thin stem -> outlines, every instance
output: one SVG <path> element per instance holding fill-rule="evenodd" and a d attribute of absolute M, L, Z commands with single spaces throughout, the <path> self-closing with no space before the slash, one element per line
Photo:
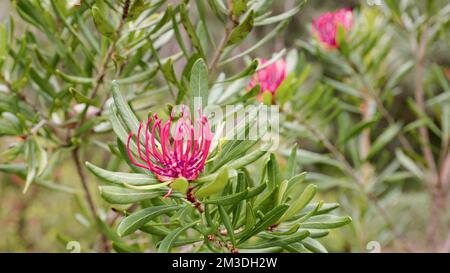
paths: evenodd
<path fill-rule="evenodd" d="M 78 147 L 73 150 L 72 155 L 73 159 L 75 163 L 77 172 L 84 191 L 86 200 L 87 202 L 94 221 L 97 221 L 97 210 L 95 204 L 93 200 L 92 195 L 89 189 L 87 180 L 80 161 L 79 151 Z M 100 234 L 101 238 L 102 246 L 104 251 L 107 252 L 109 251 L 109 247 L 106 236 L 102 233 Z"/>
<path fill-rule="evenodd" d="M 437 165 L 431 149 L 430 138 L 428 129 L 424 124 L 418 128 L 420 137 L 420 143 L 422 152 L 430 172 L 430 180 L 427 182 L 430 188 L 432 198 L 431 213 L 431 221 L 428 232 L 429 240 L 435 247 L 438 242 L 440 222 L 443 209 L 445 207 L 441 181 L 438 171 Z M 428 31 L 425 29 L 419 42 L 418 42 L 416 55 L 415 57 L 416 61 L 415 82 L 415 91 L 414 95 L 416 104 L 422 112 L 426 112 L 425 99 L 423 86 L 425 71 L 425 61 L 426 49 L 428 41 Z"/>
<path fill-rule="evenodd" d="M 226 44 L 228 41 L 230 33 L 230 28 L 226 26 L 224 35 L 222 38 L 214 54 L 209 66 L 209 73 L 212 74 L 215 70 L 218 62 L 225 48 Z"/>
<path fill-rule="evenodd" d="M 100 68 L 95 81 L 95 85 L 89 99 L 94 99 L 96 96 L 101 86 L 104 82 L 104 78 L 105 78 L 108 66 L 111 60 L 116 48 L 117 42 L 126 20 L 130 6 L 130 0 L 126 0 L 123 7 L 121 20 L 120 20 L 119 24 L 116 29 L 116 37 L 111 43 L 109 47 L 105 58 Z M 77 128 L 84 122 L 89 105 L 86 104 L 81 114 L 80 122 L 78 124 Z"/>
<path fill-rule="evenodd" d="M 231 6 L 232 8 L 232 1 L 228 0 L 228 16 L 229 20 L 226 25 L 224 31 L 224 35 L 221 40 L 214 54 L 209 66 L 209 70 L 210 78 L 212 78 L 211 76 L 216 69 L 219 61 L 227 44 L 230 37 L 231 32 L 233 28 L 239 25 L 239 21 L 232 13 Z"/>
<path fill-rule="evenodd" d="M 362 131 L 359 145 L 360 151 L 360 156 L 365 159 L 369 153 L 371 146 L 371 128 L 367 128 Z M 367 93 L 363 103 L 361 106 L 362 115 L 362 119 L 365 123 L 372 119 L 373 115 L 371 108 L 373 100 L 371 98 Z M 361 167 L 362 177 L 363 182 L 364 180 L 364 185 L 367 186 L 369 182 L 371 174 L 371 163 L 366 160 Z"/>
<path fill-rule="evenodd" d="M 95 205 L 92 198 L 88 185 L 87 180 L 82 167 L 79 156 L 79 149 L 77 148 L 73 150 L 72 155 L 74 161 L 76 166 L 77 172 L 79 176 L 83 189 L 84 190 L 86 199 L 93 217 L 95 219 L 97 218 L 97 214 Z"/>
<path fill-rule="evenodd" d="M 415 88 L 415 100 L 417 104 L 421 111 L 425 112 L 426 111 L 424 95 L 423 85 L 425 70 L 425 56 L 427 41 L 427 32 L 425 31 L 421 40 L 418 47 L 416 58 Z M 430 145 L 430 139 L 428 130 L 426 126 L 419 126 L 419 133 L 421 137 L 421 148 L 431 172 L 433 176 L 433 180 L 437 180 L 437 170 L 436 163 L 431 150 Z"/>

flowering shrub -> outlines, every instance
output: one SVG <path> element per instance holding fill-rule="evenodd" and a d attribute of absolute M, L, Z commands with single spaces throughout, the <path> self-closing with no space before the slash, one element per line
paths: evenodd
<path fill-rule="evenodd" d="M 368 6 L 365 0 L 350 8 L 341 0 L 337 6 L 304 0 L 279 1 L 261 0 L 161 1 L 139 0 L 103 1 L 52 1 L 18 0 L 7 3 L 11 15 L 0 23 L 0 169 L 5 188 L 17 199 L 26 198 L 19 223 L 30 225 L 25 216 L 27 208 L 42 209 L 53 228 L 47 236 L 68 246 L 74 241 L 81 242 L 81 251 L 128 252 L 288 252 L 367 251 L 374 242 L 386 251 L 446 251 L 450 248 L 447 218 L 450 166 L 449 138 L 450 126 L 448 59 L 441 49 L 448 47 L 450 5 L 443 0 L 426 2 L 385 0 L 381 6 Z M 27 240 L 22 226 L 17 229 L 18 237 Z"/>

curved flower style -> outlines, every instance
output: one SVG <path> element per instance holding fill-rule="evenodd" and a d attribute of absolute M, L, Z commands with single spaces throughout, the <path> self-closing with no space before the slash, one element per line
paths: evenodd
<path fill-rule="evenodd" d="M 258 71 L 249 84 L 249 88 L 253 88 L 256 84 L 260 84 L 261 88 L 261 94 L 265 92 L 269 92 L 273 95 L 275 95 L 276 91 L 281 84 L 286 78 L 286 61 L 282 59 Z M 260 64 L 264 65 L 268 60 L 262 59 Z"/>
<path fill-rule="evenodd" d="M 321 42 L 325 45 L 332 48 L 338 48 L 339 46 L 336 39 L 339 25 L 343 26 L 346 31 L 350 30 L 353 24 L 353 16 L 351 8 L 345 8 L 335 11 L 337 12 L 326 12 L 322 14 L 316 19 L 312 20 L 312 27 L 313 31 L 318 37 Z"/>
<path fill-rule="evenodd" d="M 205 162 L 209 153 L 210 146 L 214 135 L 212 133 L 206 117 L 201 115 L 195 127 L 188 112 L 182 111 L 181 117 L 177 121 L 174 127 L 175 131 L 173 138 L 171 137 L 170 132 L 173 119 L 173 112 L 168 121 L 162 125 L 162 121 L 156 114 L 149 118 L 145 125 L 141 121 L 137 134 L 136 141 L 138 156 L 143 163 L 138 162 L 134 157 L 130 148 L 130 142 L 134 132 L 130 132 L 128 137 L 127 148 L 128 156 L 135 166 L 152 171 L 160 181 L 167 181 L 182 177 L 189 181 L 196 179 L 199 173 L 203 171 Z M 159 134 L 159 142 L 155 139 Z M 151 123 L 152 124 L 151 133 L 149 130 Z M 140 150 L 142 145 L 146 147 Z"/>

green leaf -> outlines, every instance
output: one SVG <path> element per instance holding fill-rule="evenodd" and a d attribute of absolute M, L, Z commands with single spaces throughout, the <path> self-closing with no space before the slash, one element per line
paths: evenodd
<path fill-rule="evenodd" d="M 246 208 L 245 228 L 245 230 L 249 230 L 253 228 L 256 222 L 256 217 L 253 211 L 252 205 L 249 203 L 247 203 Z"/>
<path fill-rule="evenodd" d="M 339 144 L 343 144 L 348 142 L 347 141 L 353 138 L 358 135 L 365 129 L 370 128 L 374 125 L 376 124 L 377 120 L 371 120 L 367 121 L 361 121 L 361 122 L 357 124 L 352 126 L 348 132 L 339 140 Z"/>
<path fill-rule="evenodd" d="M 108 224 L 103 221 L 100 217 L 97 217 L 96 219 L 96 223 L 102 234 L 103 234 L 110 240 L 115 242 L 119 242 L 123 241 L 121 239 L 114 230 L 112 230 Z"/>
<path fill-rule="evenodd" d="M 140 186 L 152 184 L 160 184 L 159 180 L 149 175 L 145 174 L 139 174 L 119 172 L 114 172 L 102 169 L 89 162 L 85 162 L 86 166 L 93 174 L 102 179 L 108 182 L 116 184 L 124 185 L 125 183 L 133 185 Z"/>
<path fill-rule="evenodd" d="M 258 84 L 257 83 L 254 87 L 247 91 L 242 95 L 229 102 L 227 102 L 228 105 L 235 104 L 242 102 L 245 103 L 250 100 L 254 99 L 259 93 L 260 95 L 260 85 Z"/>
<path fill-rule="evenodd" d="M 208 0 L 208 3 L 210 6 L 215 15 L 216 16 L 217 16 L 219 20 L 224 21 L 222 15 L 228 15 L 228 11 L 226 6 L 225 5 L 222 0 Z"/>
<path fill-rule="evenodd" d="M 260 26 L 272 24 L 276 23 L 280 21 L 285 21 L 287 20 L 298 13 L 305 4 L 306 4 L 307 0 L 299 0 L 297 5 L 293 8 L 292 9 L 282 13 L 268 18 L 264 18 L 261 20 L 255 20 L 255 26 Z"/>
<path fill-rule="evenodd" d="M 284 181 L 280 182 L 279 189 L 277 195 L 276 205 L 278 205 L 282 203 L 283 201 L 284 195 L 288 187 L 288 180 L 282 180 Z"/>
<path fill-rule="evenodd" d="M 324 246 L 318 241 L 311 238 L 305 238 L 302 242 L 303 245 L 309 250 L 315 253 L 326 253 L 328 252 Z"/>
<path fill-rule="evenodd" d="M 296 91 L 297 91 L 307 78 L 311 72 L 312 66 L 308 64 L 302 70 L 301 75 L 296 75 L 296 73 L 291 73 L 281 84 L 276 91 L 275 97 L 281 107 L 294 96 Z M 294 64 L 297 65 L 297 63 Z"/>
<path fill-rule="evenodd" d="M 272 152 L 267 163 L 267 169 L 268 185 L 268 189 L 271 190 L 278 186 L 281 178 L 280 175 L 278 163 L 274 154 Z"/>
<path fill-rule="evenodd" d="M 150 191 L 145 191 L 126 188 L 114 186 L 100 186 L 99 188 L 102 198 L 108 202 L 112 204 L 129 204 L 139 202 L 145 200 L 156 198 L 160 198 L 164 196 L 168 192 L 168 188 L 162 189 L 157 189 Z M 182 196 L 173 192 L 169 197 L 176 198 L 181 198 Z"/>
<path fill-rule="evenodd" d="M 242 200 L 246 199 L 246 197 L 248 193 L 248 189 L 245 189 L 245 190 L 238 193 L 225 196 L 214 199 L 204 201 L 205 204 L 213 204 L 225 206 L 230 205 L 232 205 Z"/>
<path fill-rule="evenodd" d="M 314 216 L 310 218 L 305 222 L 301 224 L 301 228 L 320 229 L 331 229 L 340 227 L 350 223 L 352 220 L 350 217 L 346 216 L 324 215 L 317 215 L 319 216 Z"/>
<path fill-rule="evenodd" d="M 104 5 L 99 5 L 102 1 L 97 1 L 97 2 L 91 9 L 94 22 L 97 29 L 100 33 L 108 37 L 112 37 L 115 33 L 115 29 L 111 22 L 110 18 L 105 14 Z"/>
<path fill-rule="evenodd" d="M 30 68 L 29 73 L 30 78 L 36 83 L 43 92 L 49 95 L 52 99 L 56 97 L 56 94 L 53 87 L 51 85 L 47 80 L 47 79 L 39 74 L 34 68 Z"/>
<path fill-rule="evenodd" d="M 239 17 L 245 12 L 247 8 L 247 4 L 248 0 L 232 0 L 231 3 L 231 7 L 232 13 L 235 17 Z"/>
<path fill-rule="evenodd" d="M 229 179 L 228 173 L 229 171 L 227 166 L 226 166 L 222 168 L 222 169 L 219 173 L 214 181 L 203 186 L 195 193 L 196 198 L 201 198 L 205 197 L 210 196 L 223 190 L 228 183 Z"/>
<path fill-rule="evenodd" d="M 310 251 L 306 248 L 300 243 L 292 243 L 294 244 L 286 245 L 284 248 L 288 251 L 292 253 L 311 253 L 311 251 Z"/>
<path fill-rule="evenodd" d="M 287 188 L 284 194 L 283 199 L 287 199 L 287 198 L 291 199 L 295 199 L 297 196 L 296 197 L 297 192 L 296 190 L 300 187 L 301 187 L 303 182 L 305 181 L 306 176 L 307 172 L 303 172 L 289 179 L 288 182 Z"/>
<path fill-rule="evenodd" d="M 260 196 L 256 199 L 255 208 L 256 211 L 260 211 L 264 213 L 268 211 L 277 205 L 276 200 L 277 202 L 278 192 L 278 187 L 276 187 L 271 190 L 270 190 L 264 193 L 266 194 Z"/>
<path fill-rule="evenodd" d="M 268 105 L 268 106 L 272 105 L 273 101 L 273 96 L 271 92 L 264 91 L 262 94 L 262 101 L 264 105 Z"/>
<path fill-rule="evenodd" d="M 194 109 L 195 105 L 194 104 L 194 99 L 201 99 L 202 110 L 208 103 L 208 70 L 205 61 L 200 57 L 193 65 L 190 76 L 189 89 L 190 103 L 191 115 L 193 115 L 200 109 Z"/>
<path fill-rule="evenodd" d="M 249 76 L 254 74 L 258 67 L 259 63 L 260 62 L 256 59 L 255 59 L 243 70 L 235 75 L 228 78 L 222 81 L 215 82 L 218 83 L 222 83 L 235 81 L 241 78 Z"/>
<path fill-rule="evenodd" d="M 179 236 L 185 231 L 190 228 L 194 226 L 199 222 L 197 221 L 196 221 L 178 228 L 165 237 L 162 241 L 158 249 L 158 253 L 169 253 L 174 243 Z"/>
<path fill-rule="evenodd" d="M 308 237 L 310 233 L 306 230 L 303 230 L 298 232 L 291 235 L 285 236 L 273 236 L 274 238 L 269 240 L 258 243 L 259 242 L 246 245 L 241 245 L 240 248 L 247 249 L 262 249 L 272 247 L 285 246 L 293 243 L 302 241 L 303 240 Z"/>
<path fill-rule="evenodd" d="M 114 103 L 115 102 L 110 102 L 108 108 L 109 109 L 108 116 L 112 127 L 114 132 L 117 136 L 121 143 L 125 146 L 127 143 L 129 132 L 122 123 L 119 118 L 119 114 L 117 108 Z M 134 141 L 132 139 L 130 142 L 130 148 L 132 152 L 136 155 L 137 153 L 137 147 Z M 125 156 L 128 157 L 128 155 Z"/>
<path fill-rule="evenodd" d="M 235 28 L 231 32 L 228 40 L 226 46 L 230 46 L 238 43 L 242 41 L 249 34 L 253 27 L 254 19 L 254 14 L 253 9 L 242 22 Z"/>
<path fill-rule="evenodd" d="M 366 159 L 367 160 L 371 158 L 375 155 L 385 146 L 393 140 L 400 130 L 400 126 L 398 125 L 392 125 L 381 134 L 375 141 L 370 148 L 368 153 Z"/>
<path fill-rule="evenodd" d="M 327 84 L 334 88 L 336 90 L 345 94 L 346 94 L 357 97 L 362 97 L 362 94 L 356 89 L 346 84 L 329 78 L 325 78 L 323 81 Z"/>
<path fill-rule="evenodd" d="M 247 197 L 246 195 L 245 199 L 249 199 L 259 195 L 261 193 L 262 193 L 267 186 L 267 183 L 264 183 L 256 187 L 251 188 L 248 192 Z"/>
<path fill-rule="evenodd" d="M 40 15 L 40 9 L 34 5 L 35 4 L 31 1 L 17 1 L 17 6 L 19 15 L 26 21 L 31 24 L 34 25 L 40 29 L 41 29 L 47 25 L 41 13 Z"/>
<path fill-rule="evenodd" d="M 70 194 L 82 194 L 82 192 L 81 190 L 66 186 L 60 183 L 58 183 L 51 181 L 42 179 L 38 177 L 36 177 L 34 183 L 39 186 L 44 188 L 60 192 L 62 192 Z"/>
<path fill-rule="evenodd" d="M 294 176 L 296 172 L 296 168 L 297 162 L 296 163 L 297 155 L 297 143 L 296 143 L 291 150 L 290 156 L 289 156 L 287 164 L 285 171 L 285 176 L 283 176 L 287 179 L 289 179 Z"/>
<path fill-rule="evenodd" d="M 137 253 L 142 252 L 142 251 L 135 247 L 127 245 L 126 243 L 122 242 L 114 241 L 113 243 L 112 241 L 112 246 L 115 251 L 119 253 Z"/>
<path fill-rule="evenodd" d="M 36 144 L 31 138 L 27 140 L 27 144 L 25 148 L 25 156 L 27 160 L 27 173 L 26 177 L 25 186 L 22 193 L 26 193 L 29 188 L 34 180 L 37 173 L 37 164 L 35 146 Z"/>
<path fill-rule="evenodd" d="M 402 150 L 396 149 L 395 154 L 397 158 L 401 165 L 409 171 L 420 180 L 425 180 L 426 176 L 424 170 L 418 165 L 410 158 L 401 151 Z"/>
<path fill-rule="evenodd" d="M 167 182 L 163 182 L 149 185 L 137 186 L 126 183 L 124 183 L 124 185 L 125 187 L 137 190 L 142 190 L 144 191 L 149 190 L 153 190 L 163 188 L 171 184 L 173 182 L 171 181 L 165 181 Z"/>
<path fill-rule="evenodd" d="M 242 156 L 246 155 L 247 151 L 257 144 L 257 140 L 242 140 L 234 139 L 225 142 L 225 144 L 221 146 L 220 156 L 214 161 L 214 166 L 209 171 L 214 172 L 221 168 L 224 165 L 234 159 L 238 158 L 242 158 Z M 249 126 L 239 128 L 239 126 L 236 126 L 236 134 L 233 136 L 238 136 L 240 131 L 242 136 L 249 128 Z M 251 119 L 249 124 L 253 122 Z"/>
<path fill-rule="evenodd" d="M 32 136 L 34 143 L 35 141 L 36 153 L 37 167 L 37 171 L 36 175 L 39 176 L 42 174 L 47 166 L 48 162 L 48 157 L 47 152 L 44 148 L 43 146 L 38 143 L 35 135 Z"/>
<path fill-rule="evenodd" d="M 318 212 L 324 204 L 324 203 L 322 200 L 315 204 L 315 207 L 308 212 L 300 218 L 295 220 L 297 221 L 295 222 L 304 222 L 310 218 L 315 215 L 318 215 Z"/>
<path fill-rule="evenodd" d="M 336 41 L 338 45 L 340 50 L 344 56 L 348 57 L 349 55 L 349 46 L 347 40 L 347 32 L 344 27 L 343 25 L 338 25 L 338 27 L 336 37 Z"/>
<path fill-rule="evenodd" d="M 168 82 L 178 85 L 178 82 L 173 65 L 173 61 L 170 57 L 161 67 L 161 70 L 165 76 Z"/>
<path fill-rule="evenodd" d="M 201 56 L 205 56 L 205 54 L 202 48 L 201 43 L 190 20 L 189 17 L 188 10 L 185 3 L 183 3 L 178 6 L 178 9 L 180 14 L 180 18 L 181 22 L 187 33 L 193 45 L 201 55 Z"/>
<path fill-rule="evenodd" d="M 281 205 L 274 208 L 265 215 L 264 216 L 254 227 L 254 228 L 250 230 L 243 233 L 241 238 L 238 243 L 238 245 L 244 242 L 253 236 L 266 229 L 272 225 L 277 223 L 278 221 L 287 210 L 290 207 L 287 205 Z"/>
<path fill-rule="evenodd" d="M 0 64 L 7 55 L 8 51 L 8 35 L 5 24 L 1 23 L 0 24 Z"/>
<path fill-rule="evenodd" d="M 152 34 L 157 32 L 158 31 L 164 26 L 168 23 L 172 16 L 174 17 L 173 14 L 173 8 L 171 4 L 169 4 L 164 14 L 163 15 L 159 15 L 160 20 L 159 18 L 158 22 L 155 27 L 153 27 L 150 33 Z M 175 19 L 177 18 L 173 18 Z"/>
<path fill-rule="evenodd" d="M 444 103 L 442 106 L 441 120 L 442 136 L 442 142 L 444 147 L 447 147 L 450 141 L 450 103 Z"/>
<path fill-rule="evenodd" d="M 308 205 L 299 213 L 294 217 L 297 218 L 303 217 L 307 215 L 311 212 L 315 211 L 314 215 L 319 215 L 326 214 L 338 208 L 340 204 L 336 203 L 324 203 L 322 201 L 314 203 Z M 320 204 L 323 203 L 323 205 Z"/>
<path fill-rule="evenodd" d="M 389 9 L 393 14 L 397 20 L 401 21 L 402 13 L 402 12 L 399 6 L 399 2 L 394 0 L 386 0 L 383 2 L 385 2 Z"/>
<path fill-rule="evenodd" d="M 397 69 L 395 73 L 391 76 L 389 77 L 389 81 L 386 83 L 385 90 L 389 91 L 391 90 L 398 85 L 398 84 L 414 67 L 415 66 L 415 62 L 411 60 L 412 61 L 407 62 Z"/>
<path fill-rule="evenodd" d="M 280 222 L 282 222 L 289 219 L 296 213 L 302 210 L 312 199 L 315 195 L 316 194 L 317 186 L 312 184 L 309 184 L 300 196 L 300 197 L 292 201 L 292 202 L 289 209 L 287 210 L 285 215 L 280 219 Z"/>
<path fill-rule="evenodd" d="M 295 233 L 299 230 L 300 224 L 299 223 L 292 225 L 288 230 L 282 231 L 273 231 L 269 234 L 272 235 L 278 236 L 287 235 L 291 235 Z"/>
<path fill-rule="evenodd" d="M 266 154 L 271 144 L 269 144 L 265 146 L 246 155 L 242 157 L 232 161 L 228 163 L 228 167 L 231 169 L 239 169 L 248 165 L 252 163 L 260 158 Z"/>
<path fill-rule="evenodd" d="M 129 10 L 127 18 L 129 20 L 134 20 L 138 18 L 139 16 L 145 9 L 146 8 L 144 0 L 134 0 Z"/>
<path fill-rule="evenodd" d="M 185 178 L 181 177 L 176 179 L 170 185 L 172 189 L 176 190 L 181 193 L 184 194 L 186 194 L 189 186 L 189 183 Z"/>
<path fill-rule="evenodd" d="M 158 226 L 149 224 L 144 224 L 146 225 L 141 226 L 140 230 L 146 233 L 154 235 L 163 236 L 167 236 L 169 233 L 170 235 L 171 230 L 167 228 L 162 226 Z"/>
<path fill-rule="evenodd" d="M 90 99 L 75 89 L 76 88 L 70 87 L 69 90 L 70 94 L 73 96 L 77 103 L 82 103 L 92 105 L 96 104 Z"/>
<path fill-rule="evenodd" d="M 128 85 L 140 83 L 145 82 L 151 79 L 155 76 L 158 71 L 158 67 L 155 65 L 151 65 L 149 68 L 144 71 L 138 73 L 134 73 L 134 74 L 128 77 L 119 79 L 116 80 L 116 83 L 122 85 Z"/>
<path fill-rule="evenodd" d="M 132 233 L 148 222 L 159 216 L 179 209 L 179 205 L 172 205 L 170 206 L 164 205 L 162 206 L 158 206 L 146 208 L 136 212 L 128 216 L 122 220 L 117 229 L 117 232 L 121 238 Z"/>
<path fill-rule="evenodd" d="M 226 228 L 228 232 L 228 234 L 233 245 L 234 247 L 236 244 L 236 242 L 234 234 L 234 229 L 226 210 L 225 210 L 223 206 L 219 205 L 218 204 L 218 208 L 220 216 L 222 220 L 222 222 Z"/>
<path fill-rule="evenodd" d="M 120 114 L 128 128 L 128 129 L 132 130 L 135 134 L 138 132 L 139 124 L 139 122 L 135 115 L 132 111 L 130 107 L 120 92 L 119 86 L 117 82 L 113 81 L 112 86 L 112 91 L 115 104 L 117 108 L 119 114 Z"/>
<path fill-rule="evenodd" d="M 216 171 L 215 173 L 214 173 L 207 175 L 201 177 L 196 179 L 196 180 L 191 181 L 191 183 L 199 184 L 212 182 L 213 181 L 217 178 L 218 174 Z M 234 169 L 229 169 L 229 176 L 230 178 L 238 176 L 237 175 L 237 171 Z"/>
<path fill-rule="evenodd" d="M 283 29 L 287 27 L 288 23 L 289 22 L 285 21 L 279 24 L 272 30 L 268 33 L 252 46 L 245 50 L 239 53 L 234 56 L 227 59 L 219 63 L 219 65 L 224 65 L 228 63 L 236 60 L 239 59 L 244 56 L 247 55 L 261 46 L 280 33 Z"/>
<path fill-rule="evenodd" d="M 93 78 L 77 76 L 69 75 L 64 73 L 58 69 L 56 69 L 56 73 L 60 78 L 69 83 L 78 84 L 91 84 L 95 81 L 94 80 Z"/>

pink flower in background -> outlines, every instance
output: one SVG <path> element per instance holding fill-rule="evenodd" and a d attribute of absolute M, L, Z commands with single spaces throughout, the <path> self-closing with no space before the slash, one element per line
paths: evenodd
<path fill-rule="evenodd" d="M 261 94 L 265 92 L 269 92 L 274 96 L 276 91 L 286 77 L 286 61 L 282 59 L 268 66 L 263 69 L 259 70 L 249 84 L 249 88 L 253 88 L 258 83 L 261 87 Z M 267 60 L 263 59 L 261 61 L 261 65 L 267 64 Z"/>
<path fill-rule="evenodd" d="M 175 131 L 173 139 L 170 134 L 171 126 L 173 122 L 173 115 L 163 124 L 156 114 L 149 118 L 145 125 L 141 121 L 137 134 L 136 141 L 137 151 L 141 162 L 138 162 L 134 157 L 130 148 L 130 142 L 134 132 L 130 132 L 128 137 L 127 150 L 129 158 L 134 165 L 150 171 L 154 173 L 160 181 L 167 181 L 182 177 L 190 181 L 196 179 L 199 173 L 203 171 L 213 137 L 207 118 L 201 115 L 195 127 L 188 112 L 183 111 L 181 116 L 177 121 L 174 127 Z M 156 138 L 159 136 L 159 143 Z M 141 145 L 145 146 L 141 150 Z"/>
<path fill-rule="evenodd" d="M 336 38 L 339 26 L 343 26 L 346 31 L 350 30 L 353 24 L 353 17 L 352 10 L 348 8 L 344 9 L 340 9 L 335 12 L 326 12 L 322 14 L 316 19 L 312 19 L 312 25 L 313 31 L 318 37 L 321 42 L 327 46 L 334 48 L 339 48 Z"/>

